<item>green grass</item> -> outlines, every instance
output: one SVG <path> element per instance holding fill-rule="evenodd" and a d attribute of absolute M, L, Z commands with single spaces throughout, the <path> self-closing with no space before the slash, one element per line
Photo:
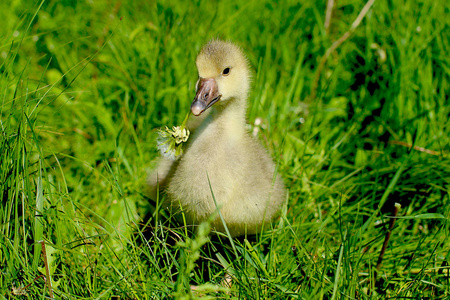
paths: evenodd
<path fill-rule="evenodd" d="M 0 299 L 25 298 L 17 294 L 24 291 L 32 298 L 49 298 L 41 241 L 45 241 L 47 265 L 54 297 L 72 299 L 99 299 L 117 297 L 121 299 L 195 298 L 208 297 L 254 299 L 450 299 L 450 200 L 450 182 L 449 20 L 450 4 L 431 1 L 376 1 L 357 29 L 327 60 L 317 91 L 313 91 L 318 64 L 328 48 L 348 30 L 365 3 L 339 0 L 333 11 L 330 28 L 324 28 L 326 1 L 282 1 L 165 2 L 133 1 L 49 1 L 38 2 L 27 0 L 0 3 L 0 129 Z M 261 117 L 258 136 L 277 162 L 290 194 L 279 218 L 273 221 L 273 228 L 249 240 L 220 237 L 208 242 L 208 226 L 193 234 L 171 219 L 159 201 L 150 203 L 144 195 L 144 182 L 158 155 L 155 143 L 157 127 L 180 124 L 193 100 L 196 79 L 195 56 L 204 42 L 217 36 L 241 44 L 254 70 L 252 100 L 248 114 L 249 124 Z M 227 272 L 235 278 L 232 288 L 215 291 Z M 376 267 L 388 231 L 392 232 L 380 267 Z M 389 230 L 395 203 L 402 204 L 393 228 Z M 189 285 L 197 285 L 203 292 L 192 292 Z"/>

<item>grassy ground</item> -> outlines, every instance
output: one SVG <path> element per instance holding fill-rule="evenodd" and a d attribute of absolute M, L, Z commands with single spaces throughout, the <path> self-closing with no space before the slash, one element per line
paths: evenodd
<path fill-rule="evenodd" d="M 394 299 L 450 298 L 449 249 L 450 187 L 449 16 L 450 6 L 446 1 L 377 1 L 348 39 L 330 54 L 322 70 L 318 67 L 326 52 L 352 25 L 365 3 L 339 0 L 332 12 L 330 25 L 325 27 L 326 1 L 282 1 L 207 1 L 160 1 L 42 1 L 1 1 L 0 52 L 0 298 L 50 297 L 73 299 L 139 299 L 217 297 L 221 298 L 304 299 Z M 241 44 L 255 70 L 249 124 L 261 117 L 258 136 L 276 160 L 289 192 L 288 201 L 272 228 L 249 241 L 243 239 L 207 241 L 208 225 L 194 234 L 185 231 L 164 212 L 159 203 L 149 203 L 143 194 L 143 184 L 158 155 L 155 145 L 157 127 L 180 124 L 193 98 L 196 79 L 195 57 L 203 42 L 218 36 Z M 235 277 L 233 287 L 215 290 L 227 271 Z M 202 292 L 191 292 L 190 285 L 197 285 Z M 43 279 L 51 280 L 51 290 Z"/>

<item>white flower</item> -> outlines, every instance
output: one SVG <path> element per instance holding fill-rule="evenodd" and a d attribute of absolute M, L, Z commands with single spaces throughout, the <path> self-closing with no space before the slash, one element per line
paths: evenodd
<path fill-rule="evenodd" d="M 186 127 L 187 120 L 190 114 L 189 112 L 181 126 L 175 126 L 170 129 L 166 126 L 164 130 L 160 129 L 158 130 L 157 147 L 160 151 L 162 156 L 172 160 L 176 160 L 180 156 L 183 154 L 183 150 L 182 145 L 189 139 L 190 131 Z"/>

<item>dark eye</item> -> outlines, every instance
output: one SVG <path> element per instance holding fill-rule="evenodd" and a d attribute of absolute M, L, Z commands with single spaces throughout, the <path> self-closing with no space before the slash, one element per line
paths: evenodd
<path fill-rule="evenodd" d="M 230 74 L 230 68 L 228 67 L 224 69 L 222 73 L 223 76 L 226 76 Z"/>

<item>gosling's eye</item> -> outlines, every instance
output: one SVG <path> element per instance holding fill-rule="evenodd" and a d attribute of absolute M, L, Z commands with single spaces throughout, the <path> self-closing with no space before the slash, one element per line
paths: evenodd
<path fill-rule="evenodd" d="M 223 76 L 228 76 L 230 73 L 230 68 L 228 67 L 224 69 L 222 73 Z"/>

